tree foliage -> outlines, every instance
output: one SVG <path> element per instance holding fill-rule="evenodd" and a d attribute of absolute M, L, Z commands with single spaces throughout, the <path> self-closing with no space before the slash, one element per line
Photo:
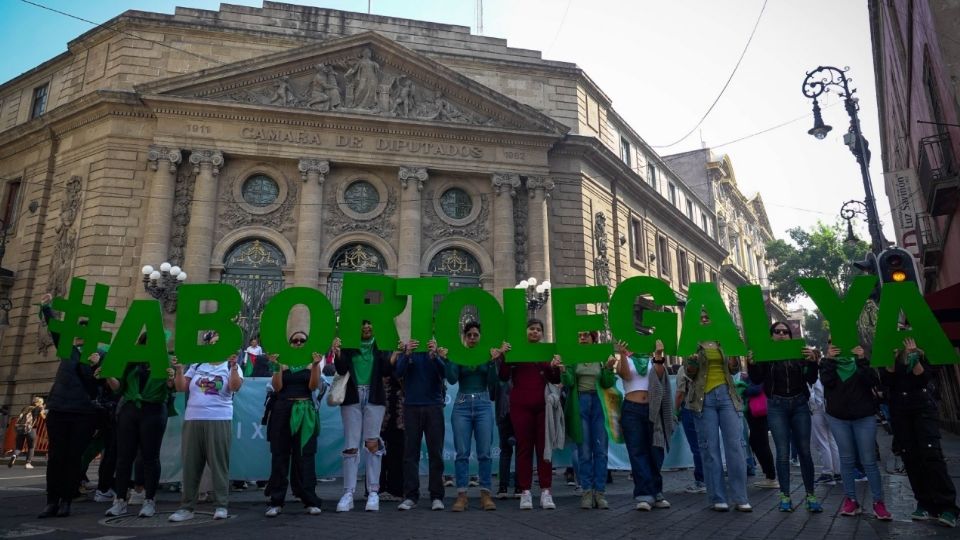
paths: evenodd
<path fill-rule="evenodd" d="M 787 231 L 792 243 L 779 239 L 769 242 L 766 247 L 766 256 L 774 268 L 768 275 L 769 280 L 775 294 L 786 301 L 791 302 L 802 296 L 806 296 L 796 279 L 818 277 L 827 279 L 834 288 L 842 294 L 846 291 L 852 280 L 859 272 L 851 266 L 851 261 L 862 260 L 869 249 L 869 245 L 860 239 L 853 245 L 844 242 L 845 233 L 839 224 L 831 226 L 818 221 L 809 231 L 796 227 Z"/>

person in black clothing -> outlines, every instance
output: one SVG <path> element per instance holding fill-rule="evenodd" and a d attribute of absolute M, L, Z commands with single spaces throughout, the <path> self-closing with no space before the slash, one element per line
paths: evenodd
<path fill-rule="evenodd" d="M 922 350 L 918 349 L 914 340 L 908 337 L 904 342 L 904 348 L 898 351 L 894 365 L 887 367 L 881 371 L 882 382 L 887 389 L 890 399 L 891 421 L 894 434 L 893 443 L 893 452 L 902 457 L 908 478 L 918 507 L 910 517 L 914 520 L 937 519 L 944 526 L 955 527 L 958 513 L 956 501 L 956 490 L 946 467 L 940 441 L 937 406 L 931 393 L 930 382 L 934 372 Z"/>
<path fill-rule="evenodd" d="M 516 441 L 510 416 L 509 406 L 511 382 L 500 382 L 495 386 L 496 394 L 494 398 L 496 419 L 500 453 L 499 459 L 497 499 L 505 499 L 510 497 L 509 490 L 511 482 L 511 462 L 514 461 Z M 520 490 L 516 483 L 515 475 L 513 479 L 514 492 L 513 496 L 517 498 L 520 496 Z"/>
<path fill-rule="evenodd" d="M 273 372 L 271 384 L 276 395 L 269 415 L 267 430 L 272 458 L 272 466 L 267 491 L 270 495 L 270 501 L 265 516 L 276 517 L 282 510 L 289 480 L 294 495 L 300 499 L 311 516 L 321 514 L 321 501 L 316 492 L 315 458 L 320 427 L 318 413 L 311 394 L 320 387 L 323 355 L 313 351 L 310 367 L 291 368 L 280 363 L 276 354 L 268 355 Z M 302 348 L 308 339 L 308 335 L 300 330 L 290 335 L 289 341 L 292 348 Z M 335 340 L 333 346 L 335 355 L 339 348 L 339 340 Z"/>
<path fill-rule="evenodd" d="M 381 433 L 381 437 L 384 441 L 386 448 L 380 479 L 381 487 L 380 500 L 401 502 L 404 497 L 403 465 L 405 432 L 403 419 L 404 403 L 404 393 L 402 383 L 394 374 L 383 378 L 386 400 L 386 408 Z"/>
<path fill-rule="evenodd" d="M 97 407 L 96 402 L 101 384 L 93 374 L 102 357 L 98 352 L 89 357 L 89 363 L 81 362 L 81 350 L 84 342 L 82 337 L 76 337 L 73 342 L 70 357 L 60 361 L 53 385 L 48 395 L 48 413 L 46 424 L 49 443 L 46 474 L 47 504 L 37 518 L 65 517 L 70 515 L 72 501 L 78 494 L 79 481 L 82 474 L 81 466 L 83 453 L 89 444 L 97 426 Z M 46 323 L 55 316 L 50 304 L 53 295 L 46 293 L 41 300 L 41 319 Z M 50 331 L 55 348 L 59 346 L 60 333 Z M 86 320 L 79 320 L 78 325 L 85 326 Z"/>
<path fill-rule="evenodd" d="M 444 510 L 443 458 L 442 454 L 445 429 L 443 410 L 445 399 L 444 377 L 445 373 L 446 349 L 438 348 L 435 341 L 431 340 L 428 345 L 428 352 L 413 352 L 420 344 L 412 339 L 403 346 L 404 352 L 396 359 L 395 372 L 398 378 L 403 378 L 405 396 L 404 417 L 405 432 L 404 453 L 404 483 L 405 499 L 397 508 L 401 510 L 410 510 L 414 508 L 420 495 L 419 486 L 419 470 L 421 442 L 425 437 L 429 464 L 429 494 L 432 501 L 431 510 Z"/>
<path fill-rule="evenodd" d="M 749 476 L 758 462 L 765 478 L 752 484 L 756 487 L 769 488 L 778 486 L 776 479 L 778 472 L 775 467 L 773 455 L 770 447 L 768 434 L 769 429 L 767 416 L 754 416 L 749 406 L 749 402 L 764 393 L 763 385 L 753 379 L 753 375 L 749 373 L 741 375 L 741 381 L 747 385 L 743 394 L 744 402 L 743 413 L 748 429 L 747 440 L 750 450 L 756 457 L 756 463 L 752 462 L 749 451 L 747 453 L 747 466 Z"/>
<path fill-rule="evenodd" d="M 776 474 L 781 492 L 779 510 L 786 513 L 793 510 L 790 494 L 790 459 L 791 447 L 797 447 L 802 479 L 806 490 L 805 504 L 808 511 L 816 513 L 822 512 L 822 507 L 814 493 L 814 467 L 810 451 L 811 425 L 811 414 L 808 403 L 810 394 L 808 385 L 814 384 L 818 378 L 817 356 L 812 349 L 804 348 L 803 353 L 804 359 L 757 363 L 753 361 L 752 354 L 748 355 L 748 371 L 752 382 L 762 385 L 767 398 L 767 420 L 776 446 Z M 782 341 L 792 339 L 792 331 L 786 323 L 778 321 L 769 328 L 773 341 Z"/>

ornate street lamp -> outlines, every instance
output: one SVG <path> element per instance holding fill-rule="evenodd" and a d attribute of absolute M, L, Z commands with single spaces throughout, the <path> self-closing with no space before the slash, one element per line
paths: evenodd
<path fill-rule="evenodd" d="M 143 284 L 145 289 L 152 297 L 161 301 L 164 310 L 168 313 L 174 313 L 176 309 L 177 289 L 187 278 L 187 274 L 178 266 L 174 266 L 167 262 L 163 262 L 157 271 L 148 264 L 141 269 L 143 276 Z"/>
<path fill-rule="evenodd" d="M 814 127 L 807 132 L 818 139 L 824 139 L 832 128 L 823 121 L 818 99 L 821 95 L 830 91 L 831 87 L 839 88 L 839 95 L 844 101 L 845 108 L 850 118 L 850 125 L 844 137 L 844 141 L 859 163 L 865 194 L 864 205 L 871 238 L 871 247 L 874 254 L 879 253 L 886 245 L 879 219 L 869 172 L 870 152 L 868 143 L 862 134 L 858 113 L 860 100 L 854 96 L 856 89 L 851 89 L 849 84 L 853 79 L 846 76 L 849 66 L 842 69 L 830 66 L 820 66 L 806 74 L 801 90 L 805 96 L 813 100 Z"/>
<path fill-rule="evenodd" d="M 840 210 L 840 215 L 847 223 L 847 235 L 843 242 L 847 245 L 855 245 L 860 241 L 853 232 L 852 221 L 857 215 L 866 215 L 866 207 L 862 201 L 855 200 L 845 201 Z"/>
<path fill-rule="evenodd" d="M 522 281 L 514 287 L 518 289 L 525 289 L 528 312 L 530 317 L 534 317 L 537 311 L 546 305 L 550 294 L 551 284 L 549 280 L 545 280 L 539 284 L 537 278 L 531 277 Z"/>

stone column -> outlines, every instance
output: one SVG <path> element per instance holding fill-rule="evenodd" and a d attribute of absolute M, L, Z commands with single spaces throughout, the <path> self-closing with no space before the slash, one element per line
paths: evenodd
<path fill-rule="evenodd" d="M 398 251 L 398 260 L 397 277 L 420 277 L 421 241 L 422 232 L 421 227 L 422 208 L 421 203 L 422 189 L 429 176 L 426 167 L 400 167 L 398 175 L 402 187 L 401 191 L 399 217 L 400 221 Z M 410 308 L 409 303 L 397 321 L 398 332 L 402 339 L 409 339 L 410 321 Z"/>
<path fill-rule="evenodd" d="M 494 295 L 502 302 L 502 290 L 516 286 L 517 278 L 515 270 L 515 256 L 516 252 L 515 237 L 514 202 L 516 195 L 516 189 L 520 187 L 520 179 L 518 174 L 498 173 L 493 173 L 491 180 L 494 192 L 493 249 L 494 275 L 493 281 Z"/>
<path fill-rule="evenodd" d="M 149 198 L 145 209 L 144 234 L 140 260 L 142 265 L 150 265 L 156 267 L 167 260 L 173 217 L 174 198 L 177 168 L 182 158 L 180 150 L 151 145 L 148 152 L 148 163 L 154 174 L 149 186 Z"/>
<path fill-rule="evenodd" d="M 187 235 L 187 241 L 184 256 L 184 268 L 187 273 L 189 283 L 208 283 L 209 279 L 215 228 L 219 172 L 224 163 L 223 154 L 217 150 L 194 150 L 189 159 L 194 168 L 196 176 Z"/>
<path fill-rule="evenodd" d="M 300 198 L 301 206 L 298 221 L 294 282 L 298 286 L 317 288 L 322 237 L 323 201 L 323 187 L 325 176 L 330 170 L 329 161 L 315 158 L 303 158 L 299 160 L 298 169 L 304 182 Z M 298 305 L 291 314 L 293 330 L 307 331 L 308 319 L 306 309 Z"/>
<path fill-rule="evenodd" d="M 527 180 L 527 187 L 529 195 L 528 210 L 528 252 L 530 277 L 534 277 L 540 282 L 550 279 L 549 237 L 548 220 L 548 204 L 549 194 L 554 187 L 553 181 L 547 177 L 529 176 Z M 544 334 L 546 339 L 552 338 L 552 331 L 551 308 L 549 303 L 539 313 L 545 324 Z"/>

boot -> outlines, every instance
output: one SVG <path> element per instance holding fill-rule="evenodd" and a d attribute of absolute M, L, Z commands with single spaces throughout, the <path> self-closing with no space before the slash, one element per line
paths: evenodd
<path fill-rule="evenodd" d="M 48 503 L 42 511 L 42 512 L 37 515 L 38 519 L 53 517 L 57 515 L 59 508 L 58 504 L 52 503 Z"/>
<path fill-rule="evenodd" d="M 594 491 L 594 503 L 596 508 L 599 509 L 605 510 L 609 509 L 609 504 L 605 497 L 605 493 L 601 491 Z"/>
<path fill-rule="evenodd" d="M 481 490 L 480 497 L 480 505 L 483 511 L 492 511 L 496 510 L 496 505 L 490 492 L 486 490 Z"/>
<path fill-rule="evenodd" d="M 465 511 L 468 507 L 468 502 L 467 493 L 464 491 L 460 491 L 452 507 L 452 512 L 461 512 Z"/>
<path fill-rule="evenodd" d="M 56 515 L 58 517 L 69 517 L 71 510 L 71 500 L 65 499 L 60 501 L 59 508 Z"/>
<path fill-rule="evenodd" d="M 581 502 L 580 507 L 583 509 L 592 509 L 594 506 L 594 494 L 593 490 L 584 490 L 581 497 Z"/>

